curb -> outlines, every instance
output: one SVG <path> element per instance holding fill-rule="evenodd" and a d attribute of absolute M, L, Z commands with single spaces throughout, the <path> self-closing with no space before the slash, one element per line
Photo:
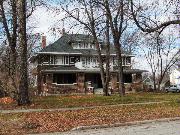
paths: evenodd
<path fill-rule="evenodd" d="M 66 132 L 56 132 L 48 133 L 32 134 L 27 134 L 30 135 L 58 135 L 69 133 L 72 131 L 76 131 L 87 130 L 95 129 L 108 128 L 118 127 L 129 126 L 141 125 L 150 123 L 163 122 L 168 122 L 173 121 L 180 120 L 180 117 L 176 117 L 174 118 L 166 118 L 151 120 L 138 121 L 130 122 L 121 123 L 109 124 L 100 125 L 84 126 L 80 126 L 72 129 Z"/>
<path fill-rule="evenodd" d="M 71 131 L 83 130 L 94 129 L 106 128 L 117 127 L 126 126 L 141 125 L 150 123 L 163 122 L 168 122 L 173 121 L 180 120 L 180 117 L 176 117 L 174 118 L 165 118 L 161 119 L 149 120 L 140 121 L 128 122 L 123 123 L 107 124 L 99 125 L 85 126 L 81 126 L 71 129 Z"/>

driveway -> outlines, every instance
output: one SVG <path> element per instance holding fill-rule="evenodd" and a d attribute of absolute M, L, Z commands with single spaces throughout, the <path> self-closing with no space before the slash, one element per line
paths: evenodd
<path fill-rule="evenodd" d="M 52 135 L 180 135 L 180 120 L 175 120 L 177 121 L 161 122 L 156 122 L 139 125 L 127 126 L 116 127 L 110 128 L 96 129 L 84 130 L 74 131 L 63 133 L 53 133 Z M 50 135 L 52 134 L 42 134 L 45 135 Z"/>

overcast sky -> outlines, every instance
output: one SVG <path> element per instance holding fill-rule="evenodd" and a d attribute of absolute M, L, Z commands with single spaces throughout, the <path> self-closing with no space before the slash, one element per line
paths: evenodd
<path fill-rule="evenodd" d="M 63 25 L 63 21 L 59 21 L 64 17 L 64 14 L 58 15 L 55 13 L 51 11 L 47 11 L 47 9 L 43 7 L 39 7 L 34 13 L 32 17 L 30 18 L 31 22 L 29 25 L 33 25 L 32 24 L 36 27 L 35 28 L 33 31 L 33 33 L 39 33 L 43 35 L 47 36 L 47 44 L 53 43 L 56 40 L 61 37 L 61 31 L 63 27 L 70 33 L 79 33 L 77 32 L 83 33 L 83 31 L 78 29 L 79 28 L 74 29 L 76 28 L 71 29 L 69 28 L 67 22 L 65 21 Z M 139 56 L 135 57 L 135 60 L 136 66 L 134 66 L 138 68 L 150 70 L 146 62 L 145 57 L 137 57 Z M 168 19 L 167 16 L 163 16 L 160 14 L 160 10 L 159 12 L 156 12 L 155 9 L 153 13 L 153 10 L 150 15 L 157 13 L 157 18 L 161 20 L 166 20 Z M 143 5 L 144 4 L 151 6 L 152 0 L 147 0 L 149 1 L 144 1 Z M 52 30 L 55 26 L 56 28 L 56 34 L 54 34 Z M 158 2 L 160 2 L 160 7 L 164 7 L 163 6 L 162 0 Z M 174 32 L 177 34 L 178 34 L 178 31 Z M 162 9 L 161 13 L 163 11 Z M 177 25 L 176 27 L 178 28 Z M 142 62 L 139 62 L 140 61 Z"/>

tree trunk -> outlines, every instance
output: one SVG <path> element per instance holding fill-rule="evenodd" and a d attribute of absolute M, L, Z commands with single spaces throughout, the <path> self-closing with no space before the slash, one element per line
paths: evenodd
<path fill-rule="evenodd" d="M 105 83 L 105 74 L 103 65 L 103 61 L 101 53 L 100 47 L 97 36 L 96 35 L 95 30 L 92 34 L 94 38 L 95 42 L 98 55 L 99 66 L 100 68 L 101 79 L 103 88 L 103 92 L 107 91 Z"/>
<path fill-rule="evenodd" d="M 19 13 L 18 11 L 19 27 L 19 36 L 20 52 L 20 79 L 19 90 L 18 105 L 25 105 L 30 103 L 28 87 L 28 77 L 27 60 L 27 44 L 26 27 L 26 0 L 18 0 L 18 5 Z"/>
<path fill-rule="evenodd" d="M 12 33 L 10 30 L 8 26 L 9 22 L 9 17 L 8 20 L 6 16 L 5 13 L 6 15 L 4 8 L 4 2 L 6 2 L 1 0 L 0 3 L 1 12 L 2 22 L 7 38 L 9 45 L 10 49 L 9 60 L 9 67 L 8 65 L 9 72 L 8 77 L 12 80 L 14 89 L 17 90 L 17 86 L 18 87 L 16 83 L 14 83 L 16 79 L 17 75 L 17 65 L 16 61 L 17 57 L 16 47 L 17 43 L 17 26 L 18 28 L 17 21 L 17 0 L 11 0 L 10 3 L 11 12 L 12 18 Z"/>
<path fill-rule="evenodd" d="M 38 56 L 38 60 L 37 71 L 37 93 L 39 96 L 42 92 L 42 76 L 41 69 L 42 71 L 41 66 L 41 56 Z"/>
<path fill-rule="evenodd" d="M 160 88 L 161 82 L 158 81 L 158 89 L 156 90 L 160 91 Z"/>
<path fill-rule="evenodd" d="M 156 88 L 156 79 L 155 72 L 153 72 L 153 79 L 154 87 L 154 91 L 158 90 Z"/>
<path fill-rule="evenodd" d="M 125 94 L 125 90 L 123 77 L 123 73 L 122 58 L 121 45 L 120 46 L 119 40 L 115 39 L 114 42 L 115 47 L 116 51 L 117 58 L 118 62 L 118 74 L 119 80 L 118 78 L 119 82 L 119 92 L 121 96 L 124 96 Z"/>
<path fill-rule="evenodd" d="M 105 90 L 105 74 L 103 65 L 103 61 L 100 49 L 98 39 L 96 39 L 96 46 L 98 54 L 98 58 L 100 70 L 101 78 L 103 89 L 103 93 Z"/>
<path fill-rule="evenodd" d="M 112 32 L 114 45 L 115 47 L 118 63 L 118 70 L 119 76 L 118 74 L 119 80 L 118 78 L 119 82 L 119 92 L 121 96 L 124 96 L 125 94 L 124 82 L 123 78 L 123 74 L 122 57 L 122 50 L 121 50 L 122 48 L 120 42 L 120 41 L 123 31 L 124 14 L 123 9 L 124 5 L 123 0 L 120 1 L 120 9 L 122 10 L 119 10 L 119 14 L 117 14 L 117 15 L 113 20 L 113 16 L 110 9 L 109 2 L 108 0 L 105 1 L 105 6 L 107 17 L 108 18 L 110 27 Z M 117 22 L 119 21 L 118 19 L 118 15 L 120 18 L 120 23 L 119 27 Z M 120 17 L 119 15 L 120 13 Z"/>
<path fill-rule="evenodd" d="M 106 34 L 105 32 L 106 36 L 106 69 L 105 73 L 106 73 L 105 83 L 104 94 L 107 96 L 109 96 L 108 89 L 109 89 L 110 75 L 110 39 L 109 34 L 110 36 L 109 27 L 109 22 L 107 17 L 106 24 Z"/>

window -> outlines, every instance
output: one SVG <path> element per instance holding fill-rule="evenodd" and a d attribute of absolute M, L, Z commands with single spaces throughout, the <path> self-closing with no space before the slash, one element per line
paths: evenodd
<path fill-rule="evenodd" d="M 53 78 L 54 83 L 61 84 L 72 84 L 76 82 L 76 74 L 55 74 L 54 73 Z"/>
<path fill-rule="evenodd" d="M 81 43 L 78 43 L 79 48 L 82 48 Z"/>
<path fill-rule="evenodd" d="M 125 65 L 125 57 L 122 57 L 122 64 Z"/>
<path fill-rule="evenodd" d="M 75 57 L 70 57 L 70 64 L 75 64 L 75 59 L 76 61 Z"/>
<path fill-rule="evenodd" d="M 86 48 L 86 44 L 84 42 L 84 50 Z"/>
<path fill-rule="evenodd" d="M 118 63 L 117 59 L 114 57 L 113 58 L 113 65 L 115 65 L 115 67 Z"/>
<path fill-rule="evenodd" d="M 127 65 L 131 64 L 131 58 L 130 57 L 126 57 L 126 64 L 129 64 Z"/>
<path fill-rule="evenodd" d="M 93 63 L 96 64 L 96 58 L 93 58 Z"/>
<path fill-rule="evenodd" d="M 89 48 L 87 42 L 86 45 L 87 50 Z"/>
<path fill-rule="evenodd" d="M 82 58 L 82 64 L 85 65 L 85 58 Z"/>
<path fill-rule="evenodd" d="M 69 56 L 64 56 L 64 65 L 69 65 Z"/>
<path fill-rule="evenodd" d="M 56 62 L 56 56 L 50 56 L 50 64 L 55 64 Z"/>
<path fill-rule="evenodd" d="M 50 55 L 46 55 L 42 57 L 42 63 L 45 64 L 49 64 Z"/>
<path fill-rule="evenodd" d="M 90 57 L 87 57 L 88 65 L 90 65 L 91 59 Z"/>

